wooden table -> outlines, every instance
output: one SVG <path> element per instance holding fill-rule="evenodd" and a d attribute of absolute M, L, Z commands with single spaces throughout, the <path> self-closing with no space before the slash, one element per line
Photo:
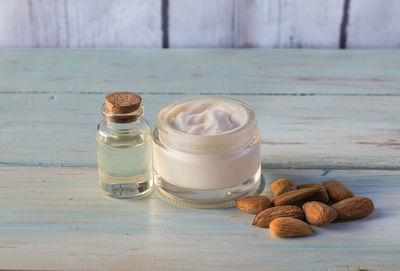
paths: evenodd
<path fill-rule="evenodd" d="M 0 269 L 59 270 L 361 270 L 400 270 L 400 51 L 265 50 L 33 50 L 0 50 Z M 145 200 L 118 200 L 109 198 L 101 193 L 97 185 L 95 130 L 100 117 L 100 106 L 106 93 L 118 90 L 133 90 L 142 94 L 146 111 L 145 116 L 153 127 L 156 115 L 162 107 L 181 97 L 197 94 L 221 94 L 245 101 L 255 109 L 262 135 L 263 193 L 270 195 L 269 184 L 278 177 L 288 177 L 299 183 L 310 180 L 320 182 L 330 178 L 342 180 L 356 195 L 371 197 L 377 209 L 367 218 L 346 223 L 336 223 L 316 229 L 316 233 L 306 238 L 280 239 L 272 236 L 268 230 L 250 226 L 253 216 L 236 209 L 200 210 L 176 206 L 159 198 L 156 192 Z"/>

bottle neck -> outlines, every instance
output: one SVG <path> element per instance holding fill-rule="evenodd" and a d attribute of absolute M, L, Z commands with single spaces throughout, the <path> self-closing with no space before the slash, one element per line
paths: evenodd
<path fill-rule="evenodd" d="M 112 129 L 131 129 L 137 127 L 140 122 L 141 118 L 144 114 L 144 109 L 143 105 L 139 105 L 141 106 L 135 111 L 127 113 L 120 114 L 114 113 L 108 111 L 105 104 L 103 104 L 101 108 L 101 113 L 103 118 L 106 122 L 107 126 L 111 128 Z"/>
<path fill-rule="evenodd" d="M 106 125 L 109 129 L 116 130 L 127 130 L 134 129 L 140 125 L 141 118 L 137 118 L 135 121 L 126 123 L 119 123 L 107 120 L 106 118 L 105 121 Z"/>

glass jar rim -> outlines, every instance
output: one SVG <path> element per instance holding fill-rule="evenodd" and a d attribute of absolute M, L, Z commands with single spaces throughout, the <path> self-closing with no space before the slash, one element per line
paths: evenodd
<path fill-rule="evenodd" d="M 232 150 L 244 145 L 251 141 L 257 128 L 257 121 L 253 109 L 245 103 L 236 99 L 228 97 L 216 95 L 199 95 L 182 98 L 163 108 L 156 117 L 156 125 L 158 129 L 159 136 L 164 145 L 176 150 L 200 153 L 220 152 L 226 150 Z M 215 135 L 204 135 L 188 134 L 176 129 L 169 124 L 167 120 L 167 116 L 170 110 L 179 105 L 188 102 L 199 100 L 211 100 L 230 102 L 238 106 L 246 112 L 247 116 L 245 123 L 231 130 Z"/>

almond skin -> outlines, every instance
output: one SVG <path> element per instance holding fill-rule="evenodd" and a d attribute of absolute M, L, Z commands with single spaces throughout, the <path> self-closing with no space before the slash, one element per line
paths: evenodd
<path fill-rule="evenodd" d="M 256 214 L 270 207 L 271 206 L 271 202 L 269 198 L 265 196 L 258 195 L 256 196 L 250 196 L 242 198 L 239 199 L 235 201 L 236 206 L 240 209 L 249 213 L 254 213 Z"/>
<path fill-rule="evenodd" d="M 270 229 L 271 233 L 277 236 L 282 237 L 295 237 L 306 236 L 312 233 L 314 231 L 313 230 L 310 225 L 305 222 L 298 219 L 293 218 L 289 217 L 281 217 L 273 220 L 270 224 Z"/>
<path fill-rule="evenodd" d="M 333 179 L 325 181 L 322 185 L 326 188 L 330 199 L 334 202 L 338 202 L 345 199 L 349 198 L 354 197 L 353 193 L 348 189 L 340 182 L 334 179 Z"/>
<path fill-rule="evenodd" d="M 294 218 L 303 219 L 304 218 L 304 214 L 303 210 L 296 206 L 286 205 L 288 206 L 281 206 L 269 208 L 257 214 L 252 223 L 252 225 L 263 228 L 268 228 L 271 222 L 272 221 L 276 218 L 281 217 L 290 217 Z"/>
<path fill-rule="evenodd" d="M 336 211 L 334 209 L 327 205 L 323 203 L 316 201 L 312 201 L 304 204 L 303 207 L 306 219 L 309 223 L 319 227 L 326 225 L 330 223 L 336 219 L 337 215 Z"/>
<path fill-rule="evenodd" d="M 297 185 L 297 189 L 300 189 L 314 187 L 321 187 L 321 184 L 317 183 L 312 183 L 313 182 L 309 183 L 305 183 Z"/>
<path fill-rule="evenodd" d="M 374 205 L 372 201 L 368 198 L 364 197 L 352 197 L 354 198 L 349 198 L 336 203 L 331 206 L 337 213 L 337 220 L 349 220 L 362 218 L 367 216 L 372 213 L 374 209 Z"/>
<path fill-rule="evenodd" d="M 273 193 L 274 197 L 276 197 L 287 192 L 291 191 L 296 190 L 296 185 L 290 180 L 286 178 L 280 178 L 272 183 L 271 185 L 271 189 Z"/>
<path fill-rule="evenodd" d="M 300 189 L 314 187 L 319 187 L 320 189 L 316 194 L 305 200 L 308 201 L 317 201 L 325 203 L 328 203 L 329 201 L 329 197 L 326 188 L 321 185 L 322 184 L 316 183 L 305 183 L 297 186 L 297 189 Z"/>
<path fill-rule="evenodd" d="M 317 193 L 320 189 L 319 187 L 312 187 L 310 188 L 305 188 L 298 190 L 290 191 L 280 195 L 277 197 L 273 199 L 273 203 L 275 206 L 288 205 L 294 204 L 298 202 L 306 199 L 312 196 Z"/>

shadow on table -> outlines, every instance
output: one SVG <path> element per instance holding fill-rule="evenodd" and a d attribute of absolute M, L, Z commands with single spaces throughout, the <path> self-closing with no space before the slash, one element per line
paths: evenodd
<path fill-rule="evenodd" d="M 323 227 L 323 229 L 336 231 L 336 230 L 340 231 L 349 230 L 354 230 L 354 228 L 358 228 L 363 226 L 363 223 L 366 223 L 367 221 L 378 220 L 391 215 L 385 214 L 379 209 L 375 209 L 372 214 L 364 218 L 360 219 L 353 220 L 337 221 Z"/>

